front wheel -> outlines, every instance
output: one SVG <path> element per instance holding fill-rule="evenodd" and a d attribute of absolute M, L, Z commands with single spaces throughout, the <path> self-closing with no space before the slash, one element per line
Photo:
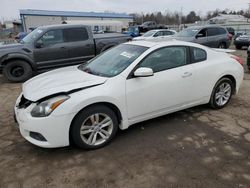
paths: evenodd
<path fill-rule="evenodd" d="M 3 73 L 6 79 L 12 82 L 21 82 L 25 81 L 31 77 L 33 73 L 31 66 L 26 62 L 22 60 L 12 60 L 14 61 L 7 62 L 3 69 Z"/>
<path fill-rule="evenodd" d="M 109 108 L 105 106 L 101 105 L 97 105 L 86 109 L 82 111 L 78 114 L 76 118 L 73 122 L 71 130 L 71 137 L 75 144 L 81 148 L 88 149 L 97 149 L 102 147 L 108 144 L 113 138 L 116 134 L 118 129 L 118 121 L 116 116 L 114 112 Z"/>
<path fill-rule="evenodd" d="M 226 106 L 230 100 L 233 92 L 233 82 L 228 78 L 221 78 L 216 84 L 214 88 L 209 102 L 211 107 L 216 109 L 220 109 Z"/>

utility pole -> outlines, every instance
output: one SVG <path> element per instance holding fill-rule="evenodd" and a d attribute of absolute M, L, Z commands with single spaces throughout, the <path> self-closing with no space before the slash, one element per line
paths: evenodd
<path fill-rule="evenodd" d="M 141 11 L 142 17 L 142 25 L 144 21 L 144 20 L 143 16 L 144 17 L 143 11 L 142 13 Z"/>
<path fill-rule="evenodd" d="M 180 18 L 179 17 L 180 20 L 179 31 L 181 30 L 182 21 L 183 7 L 181 7 Z"/>

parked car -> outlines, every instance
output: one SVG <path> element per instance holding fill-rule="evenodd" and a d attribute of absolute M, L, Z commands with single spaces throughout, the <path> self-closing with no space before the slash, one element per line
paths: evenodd
<path fill-rule="evenodd" d="M 250 33 L 245 33 L 245 34 L 238 37 L 234 40 L 234 44 L 236 48 L 237 49 L 241 49 L 243 47 L 249 47 L 250 43 Z"/>
<path fill-rule="evenodd" d="M 176 34 L 177 32 L 173 30 L 164 29 L 161 29 L 157 30 L 152 30 L 147 32 L 143 35 L 142 36 L 133 38 L 133 41 L 146 40 L 152 40 L 150 39 L 159 40 L 164 39 L 166 37 L 172 36 Z"/>
<path fill-rule="evenodd" d="M 98 54 L 118 44 L 131 40 L 131 37 L 126 35 L 115 33 L 93 35 L 91 28 L 83 25 L 79 25 L 61 24 L 62 25 L 45 26 L 37 28 L 21 40 L 20 44 L 0 46 L 0 72 L 2 71 L 5 78 L 6 78 L 10 81 L 17 82 L 21 82 L 31 77 L 35 71 L 35 73 L 55 68 L 78 64 L 89 60 Z"/>
<path fill-rule="evenodd" d="M 247 52 L 248 56 L 247 59 L 247 63 L 248 69 L 250 72 L 250 46 L 249 46 Z"/>
<path fill-rule="evenodd" d="M 138 41 L 122 44 L 113 48 L 91 60 L 86 64 L 58 69 L 34 77 L 23 84 L 22 91 L 16 102 L 15 109 L 15 114 L 22 136 L 30 142 L 38 146 L 48 148 L 68 146 L 72 142 L 82 148 L 93 149 L 99 148 L 109 143 L 114 137 L 119 129 L 123 130 L 136 123 L 194 106 L 209 103 L 212 108 L 219 109 L 225 107 L 233 94 L 237 93 L 242 82 L 244 73 L 242 65 L 232 56 L 223 52 L 219 52 L 198 44 L 179 41 L 162 42 L 158 43 L 145 41 Z"/>
<path fill-rule="evenodd" d="M 223 49 L 229 48 L 231 41 L 230 39 L 231 37 L 228 32 L 226 28 L 219 26 L 192 26 L 194 27 L 189 27 L 181 31 L 174 36 L 175 39 L 184 41 L 198 43 L 209 47 L 216 48 L 225 48 Z"/>
<path fill-rule="evenodd" d="M 128 31 L 123 31 L 123 34 L 127 34 L 132 37 L 136 37 L 140 36 L 140 34 L 139 27 L 137 26 L 129 26 L 127 30 Z"/>
<path fill-rule="evenodd" d="M 234 38 L 234 40 L 240 36 L 245 34 L 245 32 L 244 31 L 240 31 L 236 33 L 233 38 Z"/>
<path fill-rule="evenodd" d="M 160 24 L 158 24 L 154 21 L 149 21 L 145 22 L 141 25 L 139 25 L 139 29 L 140 33 L 143 33 L 151 30 L 158 29 L 167 29 L 164 25 Z"/>
<path fill-rule="evenodd" d="M 15 37 L 16 41 L 19 42 L 25 37 L 26 37 L 28 33 L 24 32 L 19 32 Z"/>

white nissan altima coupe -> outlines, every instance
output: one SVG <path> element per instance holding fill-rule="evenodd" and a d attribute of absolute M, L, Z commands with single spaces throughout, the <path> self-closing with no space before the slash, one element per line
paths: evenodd
<path fill-rule="evenodd" d="M 136 41 L 119 45 L 100 55 L 85 64 L 59 69 L 42 74 L 29 80 L 23 84 L 22 93 L 18 98 L 15 107 L 15 115 L 22 136 L 30 142 L 38 146 L 48 148 L 68 146 L 71 142 L 82 148 L 91 149 L 99 148 L 109 143 L 116 134 L 118 129 L 126 129 L 133 124 L 180 110 L 203 104 L 210 104 L 213 108 L 220 109 L 227 105 L 232 95 L 238 92 L 241 83 L 243 79 L 243 67 L 234 56 L 205 47 L 198 44 L 176 41 L 158 43 L 142 41 Z"/>

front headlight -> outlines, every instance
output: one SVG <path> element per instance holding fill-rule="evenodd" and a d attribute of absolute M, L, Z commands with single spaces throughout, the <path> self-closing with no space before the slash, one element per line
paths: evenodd
<path fill-rule="evenodd" d="M 31 114 L 33 117 L 45 117 L 50 115 L 57 107 L 70 98 L 70 97 L 65 95 L 61 95 L 47 100 L 37 104 L 37 105 L 32 109 Z"/>

